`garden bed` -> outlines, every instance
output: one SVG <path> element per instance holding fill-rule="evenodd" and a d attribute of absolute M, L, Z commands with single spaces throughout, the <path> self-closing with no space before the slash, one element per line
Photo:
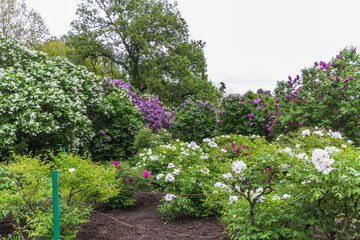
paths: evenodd
<path fill-rule="evenodd" d="M 157 211 L 157 207 L 160 203 L 161 195 L 157 195 L 150 193 L 135 193 L 137 201 L 135 207 L 126 209 L 106 210 L 102 208 L 95 209 L 92 214 L 88 223 L 82 225 L 76 239 L 83 240 L 89 240 L 93 239 L 100 240 L 114 240 L 118 239 L 125 240 L 132 240 L 149 239 L 164 240 L 175 239 L 179 240 L 186 239 L 221 239 L 225 227 L 219 222 L 215 216 L 204 218 L 185 217 L 177 218 L 176 221 L 165 225 L 161 218 L 161 214 Z M 0 221 L 0 236 L 6 236 L 13 231 L 9 217 Z M 228 238 L 222 238 L 226 240 Z"/>

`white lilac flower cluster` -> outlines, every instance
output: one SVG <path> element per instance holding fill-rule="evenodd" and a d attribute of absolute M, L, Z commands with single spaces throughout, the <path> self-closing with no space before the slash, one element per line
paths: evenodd
<path fill-rule="evenodd" d="M 323 173 L 324 174 L 328 174 L 335 168 L 333 168 L 330 166 L 334 163 L 334 159 L 330 159 L 329 155 L 325 150 L 321 149 L 314 149 L 312 155 L 312 161 L 318 171 Z"/>
<path fill-rule="evenodd" d="M 18 44 L 16 40 L 0 34 L 1 59 L 0 78 L 0 93 L 1 100 L 0 119 L 8 119 L 0 124 L 0 147 L 0 151 L 17 141 L 17 137 L 26 136 L 44 136 L 43 139 L 51 139 L 59 132 L 63 132 L 62 143 L 70 148 L 79 148 L 91 141 L 95 134 L 92 129 L 92 123 L 88 116 L 89 108 L 102 109 L 102 114 L 107 115 L 114 111 L 114 107 L 106 101 L 103 85 L 105 80 L 87 71 L 85 67 L 78 67 L 63 58 L 57 58 L 51 59 L 41 52 L 32 51 Z M 114 87 L 113 91 L 118 93 L 117 97 L 130 102 L 130 97 L 124 89 Z M 47 144 L 46 140 L 41 144 Z"/>

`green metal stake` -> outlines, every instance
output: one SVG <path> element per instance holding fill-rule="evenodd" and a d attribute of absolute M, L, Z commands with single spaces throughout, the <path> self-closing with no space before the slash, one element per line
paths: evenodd
<path fill-rule="evenodd" d="M 52 180 L 53 200 L 53 239 L 56 240 L 60 240 L 60 231 L 59 212 L 59 195 L 58 176 L 58 171 L 52 171 Z"/>

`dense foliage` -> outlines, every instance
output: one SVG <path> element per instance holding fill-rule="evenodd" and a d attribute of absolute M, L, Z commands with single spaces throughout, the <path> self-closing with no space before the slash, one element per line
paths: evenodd
<path fill-rule="evenodd" d="M 178 215 L 206 216 L 215 212 L 220 214 L 232 239 L 315 239 L 319 234 L 331 239 L 352 239 L 357 236 L 358 221 L 360 217 L 358 213 L 358 203 L 360 199 L 358 188 L 360 173 L 355 169 L 358 169 L 360 153 L 359 149 L 341 139 L 341 134 L 323 129 L 302 129 L 298 132 L 280 138 L 277 142 L 269 143 L 263 138 L 256 136 L 223 135 L 210 139 L 204 139 L 202 144 L 177 141 L 150 149 L 145 149 L 136 155 L 135 165 L 137 169 L 149 169 L 155 177 L 155 183 L 163 187 L 166 194 L 159 209 L 166 221 L 171 221 Z"/>
<path fill-rule="evenodd" d="M 55 169 L 59 171 L 60 217 L 60 230 L 61 236 L 65 239 L 74 239 L 80 224 L 88 221 L 92 209 L 96 201 L 104 201 L 117 195 L 118 191 L 118 187 L 115 183 L 115 169 L 106 169 L 98 163 L 94 163 L 88 158 L 77 155 L 60 153 L 52 158 L 52 162 L 47 164 L 39 157 L 23 156 L 15 156 L 15 161 L 7 164 L 0 164 L 0 220 L 10 214 L 13 218 L 18 234 L 23 237 L 27 235 L 36 239 L 48 239 L 53 235 L 52 206 L 51 196 L 52 192 L 51 169 Z M 25 227 L 22 226 L 23 221 L 27 222 Z"/>
<path fill-rule="evenodd" d="M 1 52 L 0 57 L 0 99 L 2 103 L 0 111 L 0 150 L 1 158 L 8 156 L 10 151 L 14 151 L 19 154 L 30 152 L 38 153 L 49 149 L 56 150 L 60 147 L 75 149 L 87 150 L 90 144 L 95 149 L 94 154 L 99 153 L 99 147 L 105 151 L 111 151 L 112 155 L 128 154 L 135 138 L 133 133 L 136 128 L 141 128 L 143 123 L 140 112 L 133 106 L 127 91 L 120 87 L 116 87 L 111 83 L 90 73 L 83 67 L 77 67 L 64 58 L 55 58 L 51 59 L 42 53 L 30 50 L 20 45 L 14 39 L 0 35 Z M 106 144 L 99 144 L 103 139 L 98 138 L 94 140 L 95 134 L 102 136 L 103 127 L 111 130 L 111 138 L 116 145 L 116 149 L 109 148 Z"/>
<path fill-rule="evenodd" d="M 322 126 L 342 132 L 345 136 L 360 144 L 360 65 L 360 56 L 354 48 L 346 48 L 328 63 L 321 61 L 320 63 L 316 62 L 313 67 L 303 69 L 302 75 L 295 78 L 289 77 L 289 81 L 280 83 L 276 91 L 277 101 L 280 101 L 277 108 L 281 113 L 280 117 L 282 123 L 277 131 L 281 132 L 285 129 L 296 129 L 302 126 Z"/>
<path fill-rule="evenodd" d="M 202 141 L 202 139 L 206 137 L 210 137 L 216 135 L 217 130 L 215 122 L 216 120 L 216 108 L 213 103 L 207 102 L 209 101 L 204 102 L 200 100 L 194 101 L 187 99 L 184 103 L 180 105 L 175 113 L 174 119 L 170 126 L 170 129 L 176 139 L 177 138 L 186 141 L 191 141 L 193 140 L 197 142 Z"/>

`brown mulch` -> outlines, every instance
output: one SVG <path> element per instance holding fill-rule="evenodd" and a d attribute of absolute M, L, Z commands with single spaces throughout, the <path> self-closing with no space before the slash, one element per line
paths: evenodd
<path fill-rule="evenodd" d="M 229 238 L 223 236 L 224 227 L 215 216 L 205 218 L 183 217 L 176 219 L 176 221 L 166 224 L 162 221 L 161 216 L 156 207 L 160 204 L 161 196 L 150 193 L 134 193 L 137 200 L 135 207 L 124 209 L 108 210 L 100 208 L 94 210 L 90 217 L 90 221 L 85 224 L 81 225 L 76 240 L 140 240 L 144 239 L 151 240 L 173 240 L 171 239 L 182 240 L 221 239 L 225 240 Z M 6 236 L 13 231 L 9 217 L 0 221 L 0 236 Z"/>

